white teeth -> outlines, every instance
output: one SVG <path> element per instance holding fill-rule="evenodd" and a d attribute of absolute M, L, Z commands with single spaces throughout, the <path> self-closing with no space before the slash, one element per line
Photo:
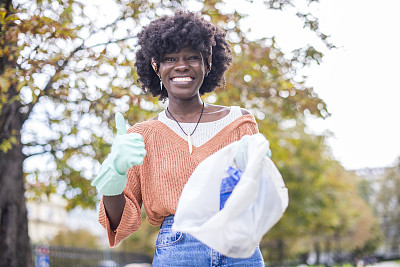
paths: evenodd
<path fill-rule="evenodd" d="M 173 80 L 171 81 L 178 82 L 188 82 L 192 81 L 192 78 L 188 77 L 176 77 L 171 79 Z"/>

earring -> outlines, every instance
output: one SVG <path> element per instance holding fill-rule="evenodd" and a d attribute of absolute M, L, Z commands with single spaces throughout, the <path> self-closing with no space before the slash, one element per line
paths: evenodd
<path fill-rule="evenodd" d="M 154 59 L 155 58 L 151 58 L 151 64 L 153 68 L 153 70 L 157 73 L 158 72 L 158 68 L 157 63 Z"/>
<path fill-rule="evenodd" d="M 161 92 L 163 89 L 163 84 L 161 78 L 160 79 L 160 86 Z"/>
<path fill-rule="evenodd" d="M 207 62 L 209 63 L 208 66 L 208 71 L 205 76 L 206 78 L 211 71 L 212 63 L 213 62 Z"/>

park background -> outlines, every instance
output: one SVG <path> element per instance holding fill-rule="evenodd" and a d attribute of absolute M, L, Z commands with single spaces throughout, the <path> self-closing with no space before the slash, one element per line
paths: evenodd
<path fill-rule="evenodd" d="M 134 67 L 135 34 L 153 18 L 183 8 L 199 12 L 225 29 L 234 53 L 234 63 L 227 75 L 226 87 L 204 97 L 206 101 L 226 105 L 239 105 L 250 110 L 257 118 L 261 131 L 271 142 L 272 158 L 280 170 L 289 189 L 290 205 L 282 220 L 265 237 L 260 245 L 266 261 L 272 263 L 341 261 L 372 255 L 394 257 L 399 256 L 399 160 L 399 86 L 396 82 L 400 54 L 398 50 L 400 43 L 396 29 L 400 22 L 396 12 L 400 9 L 397 1 L 269 1 L 180 1 L 119 1 L 83 2 L 71 1 L 1 1 L 0 125 L 1 129 L 0 175 L 1 245 L 4 263 L 18 251 L 27 262 L 32 253 L 24 226 L 29 218 L 30 236 L 33 243 L 93 248 L 106 248 L 105 232 L 97 225 L 95 211 L 100 198 L 90 184 L 109 149 L 114 135 L 113 114 L 121 110 L 130 124 L 150 118 L 167 105 L 141 93 Z M 142 229 L 115 249 L 151 255 L 157 230 L 144 221 Z M 24 211 L 25 203 L 24 195 L 28 201 L 28 214 Z"/>

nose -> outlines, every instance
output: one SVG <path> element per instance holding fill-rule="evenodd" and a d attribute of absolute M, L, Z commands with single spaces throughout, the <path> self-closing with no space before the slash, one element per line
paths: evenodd
<path fill-rule="evenodd" d="M 180 71 L 184 71 L 188 70 L 189 67 L 186 60 L 183 58 L 179 58 L 175 65 L 175 70 Z"/>

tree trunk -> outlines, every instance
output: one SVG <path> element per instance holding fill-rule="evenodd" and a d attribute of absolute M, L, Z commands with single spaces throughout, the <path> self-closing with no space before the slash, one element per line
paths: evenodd
<path fill-rule="evenodd" d="M 14 267 L 25 266 L 32 266 L 31 254 L 31 246 L 28 234 L 27 217 L 27 212 L 25 204 L 23 166 L 24 156 L 22 152 L 22 145 L 20 141 L 20 130 L 22 126 L 22 116 L 18 112 L 18 102 L 14 102 L 9 107 L 3 106 L 0 118 L 0 125 L 4 126 L 5 120 L 10 122 L 8 131 L 17 130 L 17 144 L 14 144 L 11 149 L 6 152 L 0 151 L 0 266 Z M 2 126 L 1 135 L 7 134 Z M 15 112 L 3 114 L 6 110 Z"/>
<path fill-rule="evenodd" d="M 278 261 L 280 265 L 280 266 L 284 266 L 284 240 L 282 239 L 278 239 L 277 249 L 278 255 Z"/>
<path fill-rule="evenodd" d="M 314 249 L 316 254 L 316 260 L 315 265 L 319 265 L 320 263 L 320 255 L 321 251 L 320 244 L 318 241 L 315 241 L 314 245 Z"/>
<path fill-rule="evenodd" d="M 27 212 L 25 203 L 24 188 L 23 162 L 25 157 L 22 151 L 21 136 L 20 132 L 23 124 L 28 115 L 20 113 L 21 103 L 13 98 L 19 94 L 16 84 L 17 80 L 15 78 L 15 83 L 10 85 L 9 88 L 2 88 L 2 90 L 7 90 L 7 101 L 0 108 L 0 144 L 9 141 L 11 136 L 17 140 L 7 151 L 0 150 L 0 267 L 16 267 L 25 266 L 29 267 L 33 266 L 30 240 L 28 235 Z M 16 64 L 9 56 L 4 56 L 0 58 L 0 75 L 4 74 L 5 68 L 15 68 Z M 5 28 L 1 27 L 0 32 L 2 46 L 3 45 L 11 47 L 18 44 L 11 43 L 7 40 L 5 32 L 1 32 Z M 8 12 L 12 12 L 11 0 L 0 0 L 0 7 L 4 8 Z"/>

